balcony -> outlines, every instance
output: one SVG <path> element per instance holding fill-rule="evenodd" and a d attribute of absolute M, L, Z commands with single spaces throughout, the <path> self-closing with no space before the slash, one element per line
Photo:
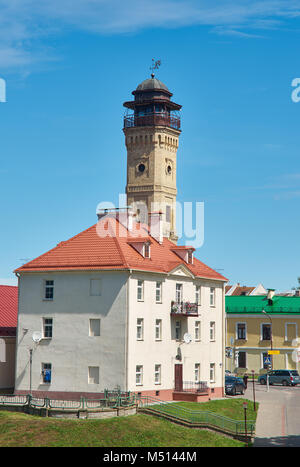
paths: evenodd
<path fill-rule="evenodd" d="M 158 125 L 170 127 L 180 131 L 180 126 L 181 124 L 179 116 L 175 116 L 171 114 L 164 112 L 158 112 L 156 113 L 150 113 L 146 115 L 141 116 L 137 116 L 133 114 L 124 116 L 124 128 L 128 128 L 146 126 L 154 126 Z"/>
<path fill-rule="evenodd" d="M 198 315 L 198 305 L 197 303 L 185 302 L 178 302 L 172 301 L 171 304 L 171 315 L 182 316 L 192 316 L 197 317 Z"/>

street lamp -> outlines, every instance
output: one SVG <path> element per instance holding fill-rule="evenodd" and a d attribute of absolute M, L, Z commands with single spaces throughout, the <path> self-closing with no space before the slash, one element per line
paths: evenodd
<path fill-rule="evenodd" d="M 273 349 L 272 334 L 272 320 L 268 313 L 264 310 L 262 310 L 262 314 L 263 313 L 269 318 L 270 322 L 270 338 L 271 352 L 272 352 Z M 271 354 L 271 368 L 273 371 L 273 357 L 272 353 Z"/>

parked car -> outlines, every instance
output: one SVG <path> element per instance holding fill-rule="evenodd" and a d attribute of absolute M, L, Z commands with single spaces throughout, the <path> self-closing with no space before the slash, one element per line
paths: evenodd
<path fill-rule="evenodd" d="M 225 376 L 225 393 L 229 395 L 235 395 L 239 393 L 243 395 L 245 391 L 245 385 L 242 379 L 242 378 L 231 376 Z"/>
<path fill-rule="evenodd" d="M 281 384 L 285 386 L 294 386 L 298 384 L 300 384 L 300 378 L 299 374 L 297 370 L 272 370 L 258 377 L 258 382 L 263 385 L 267 384 L 267 374 L 269 377 L 269 383 L 270 385 L 275 384 Z"/>

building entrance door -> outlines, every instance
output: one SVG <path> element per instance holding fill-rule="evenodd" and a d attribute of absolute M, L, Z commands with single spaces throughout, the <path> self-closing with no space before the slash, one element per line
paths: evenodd
<path fill-rule="evenodd" d="M 181 364 L 175 364 L 175 391 L 177 391 L 182 392 L 183 388 L 183 365 Z"/>

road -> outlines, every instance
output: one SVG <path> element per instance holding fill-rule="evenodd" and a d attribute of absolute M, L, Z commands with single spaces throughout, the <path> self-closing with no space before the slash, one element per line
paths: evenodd
<path fill-rule="evenodd" d="M 285 387 L 277 385 L 269 386 L 269 389 L 256 383 L 255 386 L 255 400 L 259 403 L 259 407 L 256 426 L 256 437 L 254 443 L 254 447 L 300 447 L 300 386 L 290 387 Z M 253 383 L 248 381 L 248 387 L 243 397 L 253 401 Z"/>

